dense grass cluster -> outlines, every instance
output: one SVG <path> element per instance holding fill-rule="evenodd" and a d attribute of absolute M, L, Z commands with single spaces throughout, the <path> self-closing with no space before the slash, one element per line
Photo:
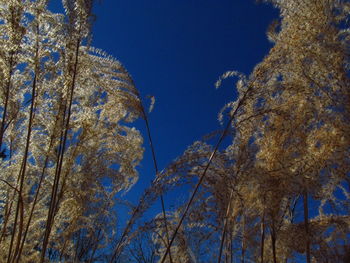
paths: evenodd
<path fill-rule="evenodd" d="M 262 62 L 257 65 L 249 76 L 231 71 L 222 75 L 216 85 L 220 86 L 223 79 L 230 77 L 238 78 L 236 85 L 238 99 L 224 106 L 219 119 L 226 123 L 218 138 L 195 142 L 163 171 L 158 170 L 149 123 L 139 95 L 128 72 L 119 62 L 98 49 L 91 47 L 92 0 L 63 0 L 65 14 L 54 14 L 47 9 L 47 0 L 0 0 L 0 114 L 0 262 L 141 262 L 145 263 L 246 262 L 345 262 L 350 262 L 350 225 L 349 208 L 350 180 L 350 137 L 349 26 L 350 3 L 344 0 L 267 0 L 280 10 L 280 20 L 272 22 L 266 36 L 275 44 Z M 131 208 L 130 217 L 122 230 L 117 229 L 118 218 L 115 209 L 116 195 L 131 188 L 138 178 L 136 168 L 143 155 L 143 136 L 150 142 L 156 177 L 142 195 L 139 203 Z M 180 189 L 190 189 L 190 199 L 167 210 L 163 196 L 170 191 L 184 192 Z M 150 221 L 142 216 L 159 199 L 163 210 Z M 145 120 L 147 133 L 142 136 L 131 124 L 137 117 Z M 230 144 L 223 147 L 222 142 L 228 137 Z"/>

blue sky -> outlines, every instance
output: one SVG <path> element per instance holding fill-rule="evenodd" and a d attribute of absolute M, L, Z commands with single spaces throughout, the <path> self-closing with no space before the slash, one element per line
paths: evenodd
<path fill-rule="evenodd" d="M 272 46 L 268 41 L 265 33 L 269 24 L 279 16 L 277 10 L 268 4 L 256 4 L 254 0 L 105 0 L 100 3 L 96 1 L 94 12 L 97 18 L 93 28 L 93 46 L 102 49 L 120 61 L 131 74 L 142 96 L 153 95 L 156 99 L 155 107 L 149 118 L 160 171 L 164 168 L 191 144 L 206 134 L 221 128 L 217 120 L 217 113 L 226 103 L 235 99 L 234 80 L 226 80 L 218 91 L 214 88 L 214 84 L 221 74 L 228 70 L 235 70 L 248 74 L 253 70 L 254 66 L 262 60 Z M 138 183 L 127 195 L 128 200 L 136 203 L 142 192 L 154 177 L 154 172 L 150 150 L 145 139 L 145 156 L 139 168 L 140 178 Z M 52 10 L 61 12 L 61 0 L 51 0 L 50 5 Z M 144 123 L 139 120 L 136 124 L 146 138 Z M 153 211 L 160 211 L 158 203 Z M 167 197 L 168 204 L 173 194 Z"/>
<path fill-rule="evenodd" d="M 235 99 L 234 80 L 227 80 L 219 90 L 214 89 L 214 83 L 222 73 L 228 70 L 236 70 L 249 74 L 257 63 L 261 61 L 272 46 L 267 40 L 265 32 L 272 20 L 277 18 L 279 12 L 270 5 L 264 4 L 256 4 L 254 0 L 136 0 L 118 1 L 105 1 L 95 6 L 96 20 L 93 31 L 93 45 L 104 50 L 121 61 L 131 74 L 142 96 L 153 95 L 156 99 L 155 107 L 149 118 L 160 169 L 164 168 L 193 142 L 200 139 L 203 135 L 220 128 L 217 118 L 217 113 L 225 103 Z M 150 152 L 145 140 L 146 153 L 140 168 L 140 181 L 130 194 L 132 199 L 136 198 L 141 189 L 151 181 L 154 176 Z M 144 132 L 143 123 L 139 122 L 138 127 Z"/>

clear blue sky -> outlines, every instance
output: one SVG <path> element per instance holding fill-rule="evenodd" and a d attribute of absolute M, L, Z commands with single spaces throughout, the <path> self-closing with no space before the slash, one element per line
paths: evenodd
<path fill-rule="evenodd" d="M 278 11 L 268 4 L 257 4 L 253 0 L 118 0 L 105 1 L 95 6 L 96 21 L 94 25 L 94 46 L 101 48 L 121 61 L 131 74 L 142 96 L 154 95 L 156 99 L 155 109 L 150 116 L 151 127 L 160 169 L 162 169 L 185 150 L 189 145 L 206 134 L 220 128 L 217 118 L 217 113 L 225 103 L 235 99 L 234 80 L 227 80 L 219 90 L 215 90 L 214 83 L 222 73 L 228 70 L 236 70 L 249 74 L 257 63 L 267 54 L 272 45 L 268 41 L 265 34 L 268 26 L 278 15 Z M 145 141 L 146 152 L 140 171 L 140 183 L 131 193 L 137 192 L 154 177 L 150 152 Z M 144 131 L 142 122 L 139 127 Z"/>
<path fill-rule="evenodd" d="M 224 104 L 235 99 L 234 80 L 227 80 L 219 90 L 215 90 L 214 83 L 222 73 L 228 70 L 236 70 L 249 74 L 257 63 L 261 61 L 272 46 L 268 41 L 265 34 L 268 26 L 278 15 L 278 11 L 268 4 L 256 4 L 254 0 L 106 0 L 101 3 L 96 2 L 94 11 L 97 17 L 93 30 L 93 45 L 104 50 L 122 62 L 132 76 L 142 96 L 154 95 L 156 99 L 155 108 L 149 117 L 160 170 L 178 156 L 192 143 L 208 133 L 220 128 L 216 115 Z M 135 202 L 142 191 L 154 177 L 151 155 L 146 140 L 145 142 L 146 153 L 139 170 L 140 176 L 139 182 L 126 197 Z M 53 10 L 59 10 L 61 0 L 52 0 L 50 5 Z M 146 135 L 143 122 L 138 122 L 137 126 Z"/>

